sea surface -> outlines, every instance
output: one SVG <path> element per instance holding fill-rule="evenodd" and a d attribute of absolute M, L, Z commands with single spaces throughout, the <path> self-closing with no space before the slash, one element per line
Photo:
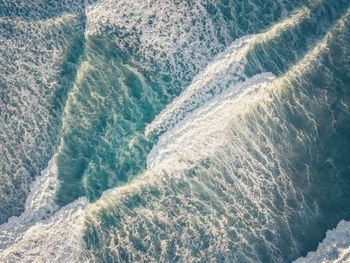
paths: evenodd
<path fill-rule="evenodd" d="M 350 262 L 350 0 L 61 0 L 0 0 L 0 262 L 58 262 L 238 262 L 297 262 Z"/>

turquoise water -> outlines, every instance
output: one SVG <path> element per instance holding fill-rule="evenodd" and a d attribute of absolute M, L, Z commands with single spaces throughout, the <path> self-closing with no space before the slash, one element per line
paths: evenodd
<path fill-rule="evenodd" d="M 346 221 L 350 219 L 350 96 L 350 1 L 282 1 L 123 1 L 101 0 L 28 3 L 13 1 L 0 3 L 1 122 L 0 227 L 0 258 L 5 262 L 203 262 L 307 262 L 335 261 L 346 262 L 350 256 L 350 229 Z M 334 235 L 337 244 L 329 246 L 325 232 L 336 227 L 339 222 L 339 227 L 327 237 Z M 308 252 L 316 250 L 322 239 L 325 245 L 304 259 Z"/>

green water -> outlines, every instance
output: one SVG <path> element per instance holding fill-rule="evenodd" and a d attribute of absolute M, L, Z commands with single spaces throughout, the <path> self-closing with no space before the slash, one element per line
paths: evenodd
<path fill-rule="evenodd" d="M 350 220 L 350 96 L 350 63 L 349 0 L 328 1 L 195 1 L 133 2 L 104 0 L 96 2 L 69 1 L 60 3 L 48 1 L 31 5 L 19 2 L 0 3 L 1 79 L 1 134 L 0 219 L 2 224 L 11 216 L 23 215 L 0 227 L 0 259 L 28 262 L 33 259 L 30 247 L 37 247 L 44 242 L 27 241 L 32 234 L 29 230 L 41 223 L 47 227 L 40 233 L 49 237 L 52 229 L 64 229 L 56 236 L 63 239 L 70 231 L 81 240 L 80 248 L 60 245 L 54 257 L 38 253 L 37 260 L 96 262 L 290 262 L 316 249 L 328 230 L 337 226 L 339 220 Z M 40 195 L 37 188 L 29 186 L 52 159 L 51 165 L 42 178 L 54 175 L 57 181 Z M 51 197 L 55 206 L 40 205 Z M 75 206 L 85 196 L 90 204 Z M 67 257 L 59 252 L 61 248 L 72 252 Z M 80 209 L 85 212 L 75 218 L 76 209 Z M 69 230 L 67 226 L 79 226 L 79 230 Z"/>

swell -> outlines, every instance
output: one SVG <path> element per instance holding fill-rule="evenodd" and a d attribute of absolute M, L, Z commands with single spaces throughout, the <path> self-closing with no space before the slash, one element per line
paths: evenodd
<path fill-rule="evenodd" d="M 335 3 L 330 5 L 321 1 L 314 1 L 296 11 L 295 9 L 291 16 L 274 25 L 264 32 L 250 36 L 246 36 L 236 40 L 224 52 L 220 54 L 217 63 L 210 65 L 217 70 L 209 68 L 199 74 L 186 89 L 182 96 L 177 98 L 162 111 L 146 128 L 146 137 L 156 137 L 168 129 L 170 129 L 189 112 L 195 109 L 201 105 L 206 101 L 211 99 L 234 83 L 241 82 L 247 78 L 262 72 L 271 72 L 278 76 L 283 74 L 287 71 L 304 56 L 309 49 L 323 37 L 335 21 L 341 16 L 345 9 L 343 3 Z M 325 16 L 325 12 L 330 12 L 329 9 L 333 10 L 338 13 L 329 16 Z M 209 70 L 213 74 L 220 75 L 221 77 L 214 78 L 208 74 Z M 320 23 L 319 17 L 323 17 Z M 309 29 L 313 30 L 311 35 Z"/>
<path fill-rule="evenodd" d="M 20 214 L 24 209 L 24 204 L 29 191 L 29 186 L 34 177 L 44 169 L 55 150 L 59 130 L 60 114 L 62 110 L 62 105 L 72 80 L 79 57 L 79 48 L 82 44 L 82 39 L 84 27 L 84 18 L 78 14 L 64 13 L 59 17 L 38 19 L 38 13 L 27 13 L 27 19 L 16 16 L 13 9 L 8 7 L 10 3 L 2 3 L 0 10 L 8 15 L 0 17 L 1 29 L 1 60 L 2 70 L 1 77 L 1 130 L 0 135 L 2 143 L 1 152 L 2 157 L 1 161 L 0 190 L 0 223 L 5 222 L 8 217 Z M 73 48 L 75 53 L 71 53 Z"/>
<path fill-rule="evenodd" d="M 194 93 L 202 102 L 184 113 L 169 130 L 162 135 L 149 155 L 153 142 L 148 141 L 143 134 L 146 126 L 171 98 L 170 82 L 183 89 L 191 77 L 212 60 L 215 52 L 204 59 L 199 67 L 182 73 L 169 80 L 164 77 L 180 68 L 162 68 L 160 75 L 154 75 L 153 63 L 136 65 L 143 53 L 123 54 L 119 40 L 87 30 L 85 50 L 64 109 L 58 150 L 51 167 L 34 185 L 47 185 L 44 189 L 33 188 L 23 215 L 8 222 L 0 227 L 2 249 L 0 256 L 13 261 L 43 259 L 51 262 L 74 261 L 211 261 L 280 262 L 290 261 L 315 249 L 326 229 L 331 229 L 342 219 L 349 219 L 349 151 L 349 62 L 349 12 L 346 0 L 333 3 L 322 3 L 310 11 L 316 33 L 311 34 L 302 41 L 288 42 L 288 36 L 302 38 L 298 31 L 310 24 L 299 21 L 284 33 L 285 25 L 282 21 L 281 33 L 256 45 L 246 59 L 245 80 L 230 82 L 211 98 L 201 98 L 202 93 Z M 63 205 L 86 193 L 92 199 L 98 198 L 104 189 L 120 185 L 86 208 L 86 199 L 79 199 L 59 210 L 55 200 L 58 195 L 58 205 Z M 287 44 L 291 50 L 302 50 L 292 54 L 287 52 L 276 55 L 276 50 L 283 50 Z M 317 26 L 314 20 L 325 12 L 330 16 Z M 177 57 L 171 63 L 177 65 L 181 59 Z M 169 56 L 159 62 L 167 64 Z M 143 174 L 129 182 L 138 172 Z M 279 49 L 275 48 L 284 42 L 288 43 Z M 82 233 L 86 244 L 80 243 Z M 86 210 L 87 214 L 86 230 L 84 223 Z M 169 53 L 178 54 L 172 48 Z"/>
<path fill-rule="evenodd" d="M 225 1 L 165 1 L 160 5 L 155 1 L 148 2 L 138 1 L 131 2 L 123 1 L 116 3 L 106 0 L 97 3 L 91 7 L 90 22 L 87 30 L 88 34 L 107 34 L 114 37 L 115 46 L 121 54 L 131 57 L 129 62 L 136 66 L 142 73 L 149 72 L 152 79 L 162 80 L 171 85 L 171 89 L 165 87 L 170 95 L 177 95 L 192 80 L 193 76 L 206 66 L 217 54 L 221 52 L 234 40 L 248 34 L 255 34 L 267 28 L 304 5 L 308 1 L 260 1 L 256 0 L 247 2 Z M 265 10 L 264 21 L 258 21 L 255 17 Z"/>
<path fill-rule="evenodd" d="M 150 125 L 148 125 L 145 132 L 146 136 L 157 135 L 171 128 L 187 114 L 226 89 L 236 83 L 242 82 L 246 79 L 245 70 L 247 62 L 247 56 L 254 48 L 258 43 L 273 41 L 285 30 L 296 27 L 304 19 L 309 15 L 309 9 L 304 9 L 296 11 L 294 15 L 275 25 L 266 32 L 250 36 L 245 36 L 236 40 L 222 53 L 218 57 L 215 63 L 211 64 L 206 70 L 197 76 L 181 96 L 177 98 L 162 111 Z"/>
<path fill-rule="evenodd" d="M 333 227 L 343 218 L 349 218 L 348 196 L 344 193 L 349 191 L 348 165 L 349 159 L 349 138 L 346 132 L 349 118 L 349 98 L 347 88 L 350 79 L 342 71 L 349 72 L 348 50 L 349 42 L 349 9 L 327 34 L 292 68 L 275 80 L 259 83 L 257 87 L 218 103 L 215 98 L 191 113 L 172 129 L 161 136 L 150 156 L 148 171 L 127 185 L 119 187 L 109 192 L 87 210 L 86 260 L 94 261 L 97 257 L 103 261 L 196 261 L 283 262 L 290 261 L 307 252 L 315 249 L 325 231 Z"/>
<path fill-rule="evenodd" d="M 341 14 L 342 6 L 337 3 L 329 4 L 317 1 L 308 7 L 295 10 L 291 17 L 284 19 L 263 33 L 253 36 L 254 40 L 250 46 L 238 47 L 240 40 L 236 40 L 227 51 L 226 65 L 219 65 L 217 73 L 222 75 L 222 80 L 217 79 L 211 83 L 201 83 L 201 74 L 194 80 L 189 88 L 189 97 L 176 106 L 177 100 L 171 105 L 164 120 L 151 122 L 159 112 L 185 88 L 191 79 L 215 57 L 219 51 L 224 49 L 235 35 L 225 35 L 228 41 L 220 42 L 222 32 L 211 23 L 212 19 L 200 3 L 165 3 L 161 6 L 153 4 L 146 8 L 146 3 L 137 2 L 116 4 L 110 1 L 101 1 L 89 7 L 87 11 L 88 20 L 86 33 L 87 43 L 80 71 L 80 77 L 76 79 L 75 87 L 67 104 L 63 118 L 65 125 L 61 134 L 60 153 L 58 158 L 59 176 L 63 183 L 58 194 L 58 204 L 66 204 L 83 195 L 87 195 L 91 201 L 98 199 L 105 190 L 126 183 L 145 169 L 147 155 L 160 133 L 157 129 L 164 131 L 169 128 L 185 115 L 186 111 L 191 111 L 235 82 L 243 81 L 247 77 L 270 70 L 278 76 L 288 69 L 285 65 L 272 68 L 262 64 L 270 55 L 282 51 L 280 56 L 290 66 L 303 56 L 312 45 L 322 37 Z M 284 40 L 292 35 L 295 40 L 288 43 L 294 52 L 283 57 L 285 47 Z M 334 10 L 325 22 L 317 24 L 317 19 L 327 9 Z M 315 34 L 307 34 L 301 29 L 314 26 Z M 177 115 L 168 114 L 173 106 L 182 107 L 182 111 L 174 110 Z M 243 49 L 242 54 L 235 58 L 235 47 Z M 259 30 L 262 25 L 257 25 L 250 30 Z M 204 99 L 203 92 L 209 93 L 208 98 Z M 232 73 L 237 75 L 235 81 L 231 77 Z M 246 59 L 249 63 L 247 67 L 243 66 Z M 271 51 L 267 48 L 270 44 L 274 47 Z M 131 18 L 124 19 L 129 13 Z M 194 18 L 199 21 L 192 24 Z M 206 17 L 205 22 L 199 17 Z M 180 53 L 187 56 L 181 58 Z M 229 18 L 225 23 L 232 22 Z M 202 101 L 196 100 L 197 95 Z M 156 136 L 152 136 L 153 130 Z"/>

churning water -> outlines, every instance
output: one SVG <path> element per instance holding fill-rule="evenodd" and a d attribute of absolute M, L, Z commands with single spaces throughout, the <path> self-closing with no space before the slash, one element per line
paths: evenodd
<path fill-rule="evenodd" d="M 84 1 L 80 0 L 47 1 L 4 0 L 0 2 L 0 154 L 0 262 L 275 262 L 350 262 L 350 191 L 350 0 L 344 0 L 119 0 Z"/>

